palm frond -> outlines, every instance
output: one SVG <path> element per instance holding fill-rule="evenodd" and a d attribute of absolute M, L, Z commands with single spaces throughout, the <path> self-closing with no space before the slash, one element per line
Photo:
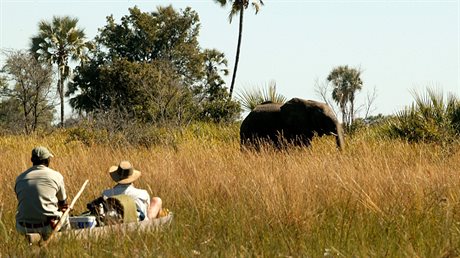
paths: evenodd
<path fill-rule="evenodd" d="M 253 110 L 257 105 L 263 102 L 262 99 L 260 92 L 256 90 L 252 89 L 253 90 L 242 90 L 241 92 L 237 93 L 237 98 L 244 110 L 249 111 Z"/>
<path fill-rule="evenodd" d="M 220 4 L 222 7 L 227 5 L 227 4 L 231 2 L 232 1 L 222 0 L 214 0 L 215 2 Z"/>
<path fill-rule="evenodd" d="M 414 98 L 414 102 L 409 108 L 397 113 L 395 118 L 388 128 L 390 136 L 398 137 L 412 141 L 421 141 L 447 143 L 457 138 L 460 133 L 460 103 L 456 95 L 450 94 L 445 99 L 442 90 L 430 88 L 427 88 L 426 94 L 422 94 L 415 91 L 410 92 Z"/>
<path fill-rule="evenodd" d="M 264 5 L 263 1 L 259 0 L 260 1 L 254 1 L 253 0 L 252 5 L 255 10 L 256 15 L 259 11 L 261 7 L 262 6 Z"/>
<path fill-rule="evenodd" d="M 276 92 L 276 83 L 275 81 L 271 81 L 268 86 L 268 87 L 264 89 L 264 88 L 261 89 L 262 93 L 263 102 L 268 101 L 270 101 L 274 103 L 282 103 L 286 102 L 286 97 Z"/>
<path fill-rule="evenodd" d="M 266 87 L 254 88 L 246 90 L 243 90 L 239 93 L 237 93 L 237 98 L 242 106 L 244 110 L 249 111 L 253 110 L 256 106 L 262 103 L 266 102 L 279 103 L 283 103 L 287 101 L 286 97 L 276 92 L 276 82 L 272 81 Z"/>

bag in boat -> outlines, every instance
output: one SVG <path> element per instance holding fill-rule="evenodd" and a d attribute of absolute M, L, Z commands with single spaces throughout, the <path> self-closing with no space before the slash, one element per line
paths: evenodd
<path fill-rule="evenodd" d="M 134 222 L 138 222 L 138 215 L 136 209 L 136 205 L 134 199 L 129 196 L 125 195 L 116 195 L 108 198 L 100 197 L 87 204 L 87 207 L 91 215 L 96 216 L 97 226 L 101 226 L 115 224 Z"/>

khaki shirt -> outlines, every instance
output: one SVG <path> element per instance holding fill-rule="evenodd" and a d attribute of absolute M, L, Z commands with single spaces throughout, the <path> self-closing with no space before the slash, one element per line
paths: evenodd
<path fill-rule="evenodd" d="M 46 222 L 48 217 L 59 217 L 63 214 L 58 209 L 58 201 L 62 201 L 67 199 L 63 176 L 58 172 L 43 165 L 38 165 L 30 168 L 18 176 L 16 180 L 15 189 L 18 202 L 16 218 L 16 222 L 39 223 Z"/>

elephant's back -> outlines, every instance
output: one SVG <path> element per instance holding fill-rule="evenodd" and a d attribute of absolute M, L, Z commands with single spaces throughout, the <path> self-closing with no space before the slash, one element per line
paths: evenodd
<path fill-rule="evenodd" d="M 253 113 L 262 113 L 266 112 L 271 113 L 276 112 L 280 112 L 280 109 L 283 104 L 279 103 L 274 103 L 268 102 L 270 103 L 266 103 L 258 105 L 250 112 Z"/>
<path fill-rule="evenodd" d="M 316 117 L 320 116 L 322 121 L 324 117 L 331 118 L 334 122 L 338 122 L 335 114 L 328 104 L 321 102 L 313 100 L 296 98 L 293 98 L 284 104 L 281 108 L 281 113 L 292 113 L 292 109 L 297 110 L 299 106 L 303 108 L 306 108 L 306 112 L 310 114 L 316 114 L 314 115 L 310 115 L 310 119 L 314 119 Z M 308 121 L 308 123 L 318 123 L 318 121 Z"/>
<path fill-rule="evenodd" d="M 242 123 L 242 128 L 248 126 L 252 128 L 265 127 L 272 125 L 280 118 L 280 113 L 282 104 L 276 103 L 267 103 L 261 104 L 256 106 L 247 116 Z"/>
<path fill-rule="evenodd" d="M 283 104 L 271 103 L 259 105 L 250 112 L 243 121 L 240 128 L 240 133 L 241 137 L 248 137 L 256 135 L 265 135 L 272 134 L 280 128 L 281 117 L 280 108 Z"/>

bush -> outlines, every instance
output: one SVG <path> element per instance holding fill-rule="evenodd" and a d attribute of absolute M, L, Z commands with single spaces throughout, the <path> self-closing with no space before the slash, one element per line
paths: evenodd
<path fill-rule="evenodd" d="M 95 144 L 109 144 L 113 146 L 124 146 L 129 145 L 137 147 L 144 147 L 148 148 L 157 145 L 176 145 L 177 135 L 173 132 L 178 131 L 177 128 L 169 127 L 158 127 L 153 125 L 149 125 L 133 120 L 129 120 L 121 127 L 113 125 L 111 126 L 107 124 L 107 121 L 92 121 L 84 120 L 72 127 L 66 129 L 66 142 L 80 142 L 87 146 L 91 146 Z"/>
<path fill-rule="evenodd" d="M 239 123 L 235 123 L 193 122 L 186 125 L 180 126 L 173 123 L 167 124 L 155 124 L 142 122 L 132 117 L 127 113 L 115 111 L 110 112 L 93 114 L 91 117 L 85 117 L 75 118 L 67 124 L 65 131 L 65 143 L 73 143 L 77 142 L 89 146 L 97 144 L 116 146 L 128 146 L 149 148 L 156 146 L 166 146 L 176 149 L 179 144 L 187 140 L 196 139 L 200 141 L 213 141 L 215 140 L 226 143 L 234 141 L 238 138 Z"/>
<path fill-rule="evenodd" d="M 383 133 L 391 138 L 398 138 L 406 140 L 410 142 L 416 142 L 449 143 L 456 141 L 460 134 L 460 102 L 457 97 L 451 94 L 445 99 L 442 92 L 428 89 L 426 95 L 421 95 L 414 92 L 415 102 L 411 106 L 399 112 L 392 118 L 391 118 L 383 128 Z"/>
<path fill-rule="evenodd" d="M 216 99 L 205 101 L 201 104 L 201 111 L 198 116 L 199 121 L 219 123 L 222 122 L 231 122 L 236 121 L 239 117 L 241 112 L 241 108 L 238 102 L 232 100 L 228 100 L 224 98 L 220 99 Z"/>

